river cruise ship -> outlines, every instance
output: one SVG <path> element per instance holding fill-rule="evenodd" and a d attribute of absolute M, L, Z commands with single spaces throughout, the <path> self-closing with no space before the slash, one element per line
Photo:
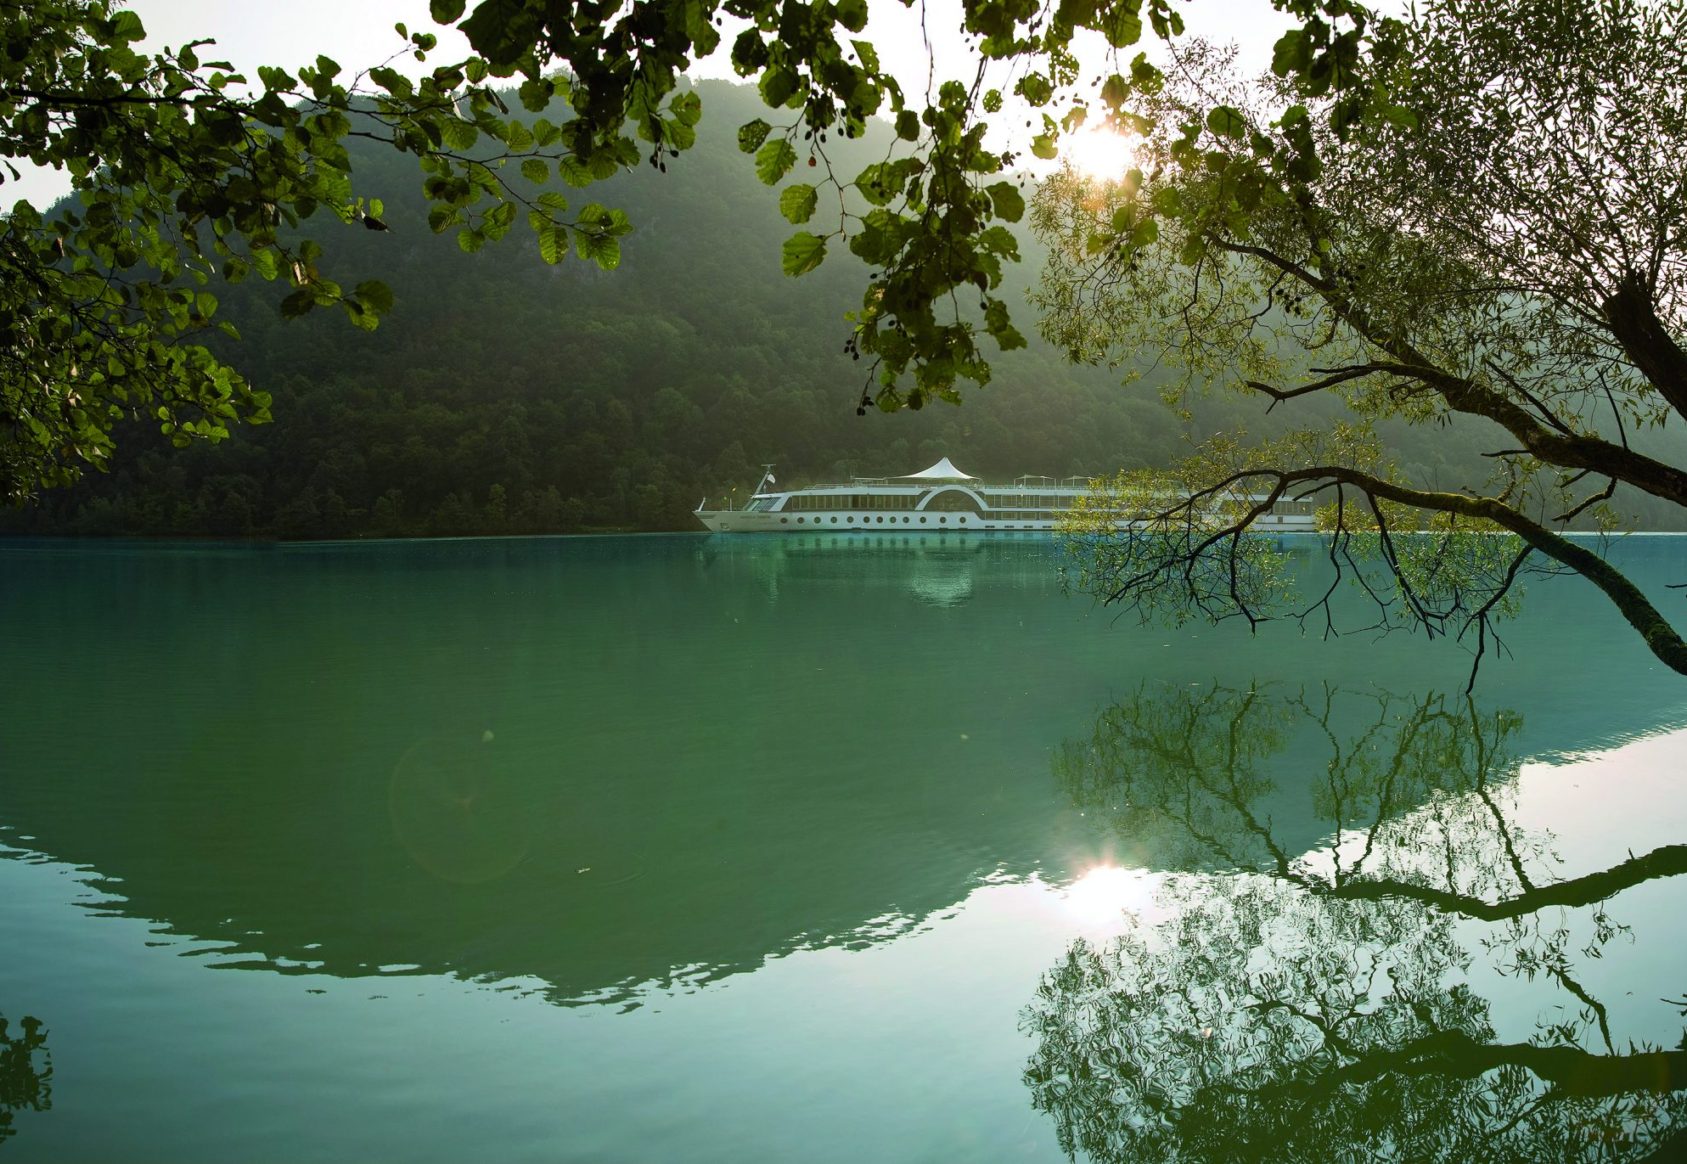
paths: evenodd
<path fill-rule="evenodd" d="M 960 470 L 946 457 L 923 471 L 899 477 L 857 478 L 842 484 L 820 484 L 792 490 L 777 490 L 772 465 L 765 466 L 762 477 L 743 508 L 709 509 L 705 500 L 695 512 L 700 522 L 713 532 L 750 533 L 937 531 L 993 532 L 1054 530 L 1062 513 L 1095 488 L 1089 477 L 1059 479 L 1024 475 L 1011 484 L 993 485 Z M 1314 524 L 1312 501 L 1281 499 L 1253 527 L 1259 533 L 1313 532 Z"/>

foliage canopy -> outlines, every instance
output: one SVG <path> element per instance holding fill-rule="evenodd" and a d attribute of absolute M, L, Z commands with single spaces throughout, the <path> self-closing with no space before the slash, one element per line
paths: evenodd
<path fill-rule="evenodd" d="M 0 227 L 5 283 L 0 469 L 6 494 L 16 499 L 109 460 L 111 427 L 120 416 L 149 414 L 179 441 L 221 437 L 233 420 L 265 420 L 270 400 L 195 340 L 216 318 L 210 277 L 286 279 L 285 313 L 339 305 L 358 326 L 373 327 L 390 305 L 386 287 L 372 280 L 348 289 L 321 273 L 321 244 L 299 233 L 316 214 L 381 230 L 382 206 L 354 193 L 346 141 L 370 137 L 421 159 L 432 225 L 472 251 L 506 233 L 523 211 L 547 263 L 574 253 L 613 268 L 629 220 L 596 202 L 572 212 L 563 194 L 536 188 L 554 175 L 582 188 L 646 157 L 659 169 L 694 143 L 701 104 L 682 71 L 723 47 L 722 27 L 732 21 L 731 62 L 784 122 L 751 119 L 737 136 L 765 184 L 784 182 L 799 164 L 825 165 L 819 182 L 787 184 L 778 205 L 798 231 L 783 246 L 787 274 L 811 271 L 837 241 L 876 269 L 857 317 L 853 349 L 869 357 L 881 408 L 956 397 L 957 378 L 989 378 L 974 335 L 980 328 L 1005 349 L 1024 343 L 999 292 L 1004 264 L 1019 257 L 1009 225 L 1025 213 L 1010 154 L 985 148 L 989 114 L 1001 110 L 1003 93 L 986 85 L 985 63 L 1004 61 L 1019 71 L 1012 90 L 1037 108 L 1050 108 L 1078 83 L 1076 39 L 1098 32 L 1115 56 L 1150 29 L 1171 37 L 1182 21 L 1164 0 L 1062 6 L 1055 15 L 1009 0 L 968 3 L 962 26 L 979 54 L 977 75 L 933 85 L 923 100 L 908 98 L 865 39 L 865 1 L 650 0 L 632 5 L 553 5 L 537 0 L 430 0 L 432 19 L 461 28 L 476 54 L 412 79 L 388 64 L 348 76 L 325 56 L 294 72 L 265 66 L 249 84 L 199 42 L 149 55 L 135 48 L 145 31 L 138 17 L 103 0 L 0 3 L 0 28 L 10 49 L 0 65 L 0 156 L 68 172 L 81 205 L 51 219 L 29 204 L 15 205 Z M 1347 1 L 1275 0 L 1305 20 L 1303 71 L 1323 88 L 1356 92 L 1364 14 Z M 871 116 L 886 117 L 903 145 L 849 177 L 832 173 L 828 136 L 859 137 Z M 1141 58 L 1104 90 L 1111 105 L 1154 70 Z M 827 188 L 838 194 L 836 226 L 809 230 Z M 437 38 L 398 26 L 406 51 L 425 60 Z M 1052 157 L 1061 123 L 1046 115 L 1032 152 Z M 492 84 L 513 84 L 529 121 L 514 115 Z"/>

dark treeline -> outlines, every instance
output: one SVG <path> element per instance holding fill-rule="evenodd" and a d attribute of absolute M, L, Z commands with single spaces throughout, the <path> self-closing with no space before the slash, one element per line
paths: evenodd
<path fill-rule="evenodd" d="M 801 280 L 781 275 L 778 247 L 791 230 L 735 145 L 735 126 L 762 112 L 751 89 L 707 82 L 700 144 L 662 175 L 646 168 L 587 191 L 565 191 L 577 206 L 596 200 L 627 209 L 635 224 L 618 271 L 606 274 L 576 257 L 550 268 L 522 229 L 475 255 L 428 231 L 413 160 L 374 150 L 358 160 L 359 192 L 384 199 L 389 232 L 319 227 L 336 275 L 347 283 L 378 276 L 393 286 L 397 306 L 376 334 L 362 333 L 329 312 L 284 322 L 275 307 L 285 288 L 256 281 L 216 290 L 243 337 L 226 355 L 275 398 L 275 423 L 242 429 L 219 445 L 174 449 L 145 421 L 118 432 L 120 458 L 111 470 L 0 518 L 0 529 L 16 533 L 312 538 L 691 528 L 691 508 L 754 485 L 760 462 L 776 462 L 783 482 L 915 471 L 944 454 L 980 476 L 1097 474 L 1171 462 L 1197 437 L 1218 429 L 1266 434 L 1279 427 L 1249 400 L 1216 398 L 1181 418 L 1158 401 L 1151 377 L 1122 388 L 1117 370 L 1071 366 L 1046 344 L 1000 356 L 992 385 L 972 393 L 963 407 L 933 406 L 919 413 L 855 415 L 867 370 L 844 354 L 845 313 L 859 303 L 864 271 L 835 239 L 827 263 Z M 1401 432 L 1396 455 L 1416 481 L 1453 486 L 1474 461 L 1478 434 L 1433 428 Z M 838 173 L 849 176 L 889 142 L 827 143 Z M 1014 275 L 1023 289 L 1040 265 L 1030 253 Z"/>

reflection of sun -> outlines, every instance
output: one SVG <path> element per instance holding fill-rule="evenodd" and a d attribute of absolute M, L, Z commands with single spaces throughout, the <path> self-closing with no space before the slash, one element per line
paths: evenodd
<path fill-rule="evenodd" d="M 1063 157 L 1082 176 L 1104 180 L 1119 180 L 1135 164 L 1134 149 L 1131 140 L 1120 134 L 1104 128 L 1087 128 L 1067 136 L 1063 144 Z"/>
<path fill-rule="evenodd" d="M 1126 869 L 1108 865 L 1093 867 L 1079 878 L 1067 889 L 1064 900 L 1068 909 L 1087 923 L 1098 924 L 1116 920 L 1123 911 L 1136 911 L 1151 905 L 1153 898 L 1153 877 L 1148 871 Z"/>

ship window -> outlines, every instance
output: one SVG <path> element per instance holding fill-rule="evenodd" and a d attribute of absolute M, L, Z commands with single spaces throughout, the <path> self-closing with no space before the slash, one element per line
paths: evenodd
<path fill-rule="evenodd" d="M 833 524 L 837 523 L 837 516 L 832 516 L 829 521 Z"/>
<path fill-rule="evenodd" d="M 965 516 L 960 516 L 957 521 L 961 524 L 965 524 L 967 520 Z"/>
<path fill-rule="evenodd" d="M 908 524 L 910 519 L 906 515 L 902 519 L 903 524 Z"/>
<path fill-rule="evenodd" d="M 788 524 L 790 520 L 786 517 L 781 517 L 781 524 Z"/>
<path fill-rule="evenodd" d="M 946 515 L 939 518 L 940 524 L 946 524 L 947 520 Z"/>
<path fill-rule="evenodd" d="M 925 515 L 921 515 L 919 519 L 920 524 L 924 524 L 928 521 Z"/>

